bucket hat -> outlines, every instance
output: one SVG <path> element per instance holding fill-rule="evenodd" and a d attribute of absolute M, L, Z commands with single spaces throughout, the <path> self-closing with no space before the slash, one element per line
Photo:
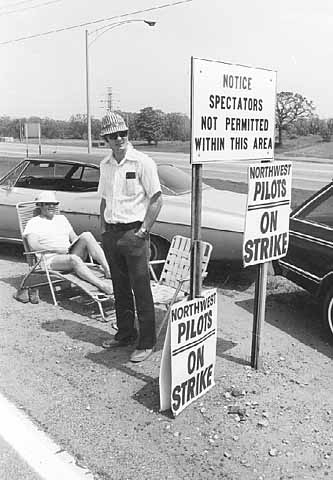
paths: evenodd
<path fill-rule="evenodd" d="M 108 112 L 104 118 L 102 120 L 102 125 L 101 136 L 105 136 L 105 135 L 122 131 L 124 131 L 128 130 L 128 128 L 123 118 L 118 113 L 112 112 Z"/>
<path fill-rule="evenodd" d="M 37 196 L 35 200 L 36 204 L 43 203 L 52 203 L 59 204 L 59 202 L 56 198 L 55 193 L 51 191 L 43 191 Z"/>

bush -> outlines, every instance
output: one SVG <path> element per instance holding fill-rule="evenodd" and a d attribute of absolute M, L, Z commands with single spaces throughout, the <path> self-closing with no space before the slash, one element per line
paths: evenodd
<path fill-rule="evenodd" d="M 331 140 L 331 133 L 328 129 L 326 130 L 322 130 L 320 134 L 322 138 L 323 142 L 330 142 Z"/>

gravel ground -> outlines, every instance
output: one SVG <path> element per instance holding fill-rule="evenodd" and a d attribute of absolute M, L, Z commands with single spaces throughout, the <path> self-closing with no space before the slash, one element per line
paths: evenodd
<path fill-rule="evenodd" d="M 66 292 L 60 293 L 61 307 L 53 307 L 48 290 L 42 291 L 42 300 L 39 305 L 21 304 L 11 298 L 26 267 L 18 253 L 2 250 L 0 257 L 1 318 L 0 391 L 23 410 L 61 446 L 75 456 L 79 465 L 88 466 L 97 480 L 214 479 L 240 480 L 333 479 L 333 417 L 332 350 L 320 326 L 318 305 L 309 295 L 281 278 L 269 276 L 265 323 L 263 327 L 261 345 L 261 368 L 257 371 L 248 366 L 250 360 L 254 282 L 253 270 L 223 278 L 221 272 L 210 273 L 207 284 L 218 288 L 218 337 L 215 379 L 217 385 L 174 419 L 169 412 L 159 413 L 158 380 L 162 343 L 152 357 L 140 366 L 129 363 L 130 347 L 110 353 L 101 349 L 101 342 L 114 334 L 109 325 L 97 321 L 93 306 L 67 301 Z"/>

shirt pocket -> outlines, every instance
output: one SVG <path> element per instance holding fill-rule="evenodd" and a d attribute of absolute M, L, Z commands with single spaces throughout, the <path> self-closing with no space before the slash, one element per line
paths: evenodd
<path fill-rule="evenodd" d="M 136 173 L 135 171 L 127 171 L 125 177 L 125 195 L 130 196 L 134 196 L 136 193 L 137 178 Z"/>
<path fill-rule="evenodd" d="M 128 196 L 132 196 L 136 194 L 136 179 L 134 178 L 126 178 L 125 183 L 125 194 Z"/>

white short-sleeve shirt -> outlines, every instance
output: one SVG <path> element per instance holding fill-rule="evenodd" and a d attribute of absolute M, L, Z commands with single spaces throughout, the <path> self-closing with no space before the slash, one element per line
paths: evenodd
<path fill-rule="evenodd" d="M 143 153 L 136 150 L 130 145 L 129 145 L 124 159 L 118 164 L 113 155 L 112 152 L 101 161 L 100 168 L 100 178 L 98 190 L 100 197 L 105 199 L 106 205 L 104 215 L 106 223 L 128 223 L 136 221 L 143 221 L 145 216 L 149 201 L 155 194 L 161 191 L 160 183 L 155 162 L 149 157 Z"/>
<path fill-rule="evenodd" d="M 56 251 L 60 249 L 68 252 L 70 245 L 70 239 L 69 235 L 72 230 L 72 226 L 64 215 L 56 215 L 51 219 L 43 218 L 39 216 L 34 217 L 29 220 L 24 230 L 23 235 L 26 236 L 30 234 L 34 234 L 38 236 L 39 243 L 40 243 L 44 250 L 54 250 Z"/>

